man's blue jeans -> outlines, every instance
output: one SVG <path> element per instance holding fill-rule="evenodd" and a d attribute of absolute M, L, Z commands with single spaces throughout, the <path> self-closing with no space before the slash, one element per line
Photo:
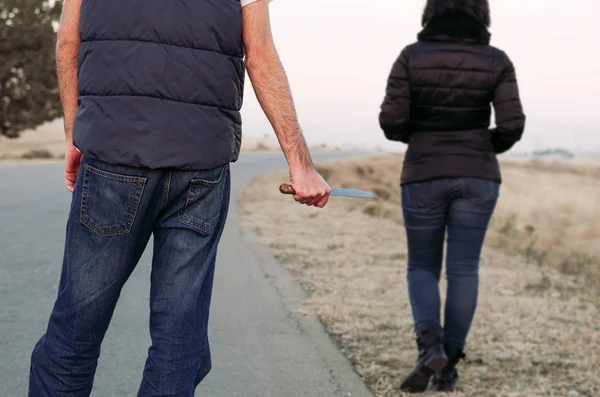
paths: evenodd
<path fill-rule="evenodd" d="M 411 305 L 415 325 L 424 324 L 440 325 L 440 305 L 439 280 L 442 267 L 444 241 L 447 230 L 446 275 L 448 280 L 446 299 L 444 325 L 444 342 L 460 347 L 464 346 L 474 315 L 477 303 L 479 278 L 478 277 L 480 257 L 485 235 L 499 195 L 499 183 L 475 178 L 436 179 L 428 182 L 407 184 L 402 187 L 402 204 L 408 244 L 408 282 Z"/>
<path fill-rule="evenodd" d="M 211 360 L 207 330 L 217 248 L 227 216 L 230 194 L 229 165 L 206 171 L 152 170 L 109 165 L 98 161 L 84 159 L 74 191 L 66 232 L 66 239 L 62 271 L 57 299 L 45 333 L 34 348 L 31 359 L 29 397 L 86 397 L 90 395 L 102 343 L 122 288 L 137 264 L 150 238 L 154 236 L 150 305 L 150 331 L 152 339 L 138 397 L 192 397 L 196 386 L 211 370 Z"/>

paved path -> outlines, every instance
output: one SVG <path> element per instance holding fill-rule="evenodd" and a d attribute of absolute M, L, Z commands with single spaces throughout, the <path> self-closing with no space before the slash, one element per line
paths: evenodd
<path fill-rule="evenodd" d="M 293 311 L 298 300 L 303 298 L 303 292 L 283 267 L 275 262 L 264 247 L 257 244 L 253 233 L 241 227 L 236 205 L 232 205 L 219 253 L 211 316 L 210 337 L 214 363 L 213 370 L 197 390 L 196 396 L 225 397 L 313 397 L 336 396 L 372 397 L 316 320 L 299 317 Z M 30 352 L 35 342 L 42 334 L 57 291 L 62 254 L 65 222 L 69 205 L 69 194 L 63 187 L 61 164 L 29 165 L 0 165 L 0 397 L 25 397 L 27 393 L 28 364 Z M 149 246 L 138 267 L 125 287 L 104 344 L 92 397 L 136 396 L 150 339 L 148 332 L 148 306 L 151 245 Z M 233 191 L 232 200 L 236 200 L 242 187 L 254 178 L 274 169 L 286 169 L 282 154 L 243 153 L 241 160 L 232 167 Z M 347 155 L 342 153 L 314 153 L 317 161 Z"/>

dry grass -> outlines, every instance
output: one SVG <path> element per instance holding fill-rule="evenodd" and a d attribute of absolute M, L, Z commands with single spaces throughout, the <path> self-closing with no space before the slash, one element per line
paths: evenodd
<path fill-rule="evenodd" d="M 0 136 L 0 162 L 18 162 L 34 160 L 56 160 L 63 159 L 65 154 L 64 133 L 61 122 L 53 122 L 47 123 L 34 130 L 24 132 L 20 138 L 14 139 L 10 139 Z"/>
<path fill-rule="evenodd" d="M 261 139 L 245 136 L 242 140 L 242 145 L 241 150 L 244 152 L 267 152 L 280 151 L 281 149 L 279 143 L 275 138 L 271 138 L 267 136 Z M 317 151 L 355 151 L 360 150 L 360 148 L 349 146 L 322 144 L 315 144 L 313 145 L 309 145 L 310 152 Z"/>
<path fill-rule="evenodd" d="M 491 224 L 482 259 L 479 307 L 467 346 L 468 359 L 460 365 L 462 383 L 456 396 L 599 396 L 600 392 L 598 369 L 600 365 L 600 267 L 600 227 L 595 219 L 600 211 L 600 166 L 588 165 L 512 161 L 503 165 L 504 180 L 500 202 Z M 286 174 L 269 175 L 256 181 L 243 192 L 240 205 L 247 224 L 255 228 L 274 253 L 292 272 L 310 294 L 299 309 L 302 313 L 318 315 L 354 365 L 357 371 L 377 396 L 394 397 L 403 395 L 398 389 L 402 377 L 413 364 L 416 355 L 406 283 L 406 244 L 402 221 L 398 181 L 401 164 L 400 156 L 383 155 L 366 159 L 338 161 L 321 166 L 321 172 L 331 185 L 369 189 L 383 198 L 377 201 L 332 198 L 326 210 L 319 210 L 297 205 L 277 191 L 278 184 L 285 181 Z"/>

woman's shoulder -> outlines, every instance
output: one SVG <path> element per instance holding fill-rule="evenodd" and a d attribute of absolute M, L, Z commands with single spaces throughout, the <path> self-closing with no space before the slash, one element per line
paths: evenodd
<path fill-rule="evenodd" d="M 407 58 L 411 56 L 418 55 L 426 46 L 424 42 L 416 41 L 411 43 L 404 46 L 401 51 L 400 54 L 401 57 L 407 57 Z"/>
<path fill-rule="evenodd" d="M 513 66 L 511 59 L 507 53 L 503 50 L 497 47 L 490 45 L 488 45 L 489 50 L 491 54 L 492 54 L 499 64 L 502 69 L 504 69 L 510 67 L 512 68 Z"/>
<path fill-rule="evenodd" d="M 487 46 L 490 52 L 497 56 L 504 58 L 508 58 L 508 56 L 506 52 L 502 49 L 498 47 L 491 45 L 488 44 Z"/>

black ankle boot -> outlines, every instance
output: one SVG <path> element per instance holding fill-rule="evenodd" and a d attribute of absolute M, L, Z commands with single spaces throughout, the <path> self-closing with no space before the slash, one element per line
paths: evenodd
<path fill-rule="evenodd" d="M 456 366 L 460 360 L 465 357 L 462 347 L 446 344 L 445 343 L 444 347 L 448 360 L 447 364 L 440 372 L 435 374 L 433 382 L 433 390 L 441 392 L 450 392 L 454 391 L 456 383 L 458 379 L 458 374 Z"/>
<path fill-rule="evenodd" d="M 403 380 L 401 386 L 401 390 L 413 393 L 423 392 L 427 389 L 431 376 L 444 368 L 447 363 L 447 358 L 443 346 L 443 332 L 440 326 L 428 325 L 421 325 L 416 328 L 417 342 L 419 353 L 416 364 Z"/>

